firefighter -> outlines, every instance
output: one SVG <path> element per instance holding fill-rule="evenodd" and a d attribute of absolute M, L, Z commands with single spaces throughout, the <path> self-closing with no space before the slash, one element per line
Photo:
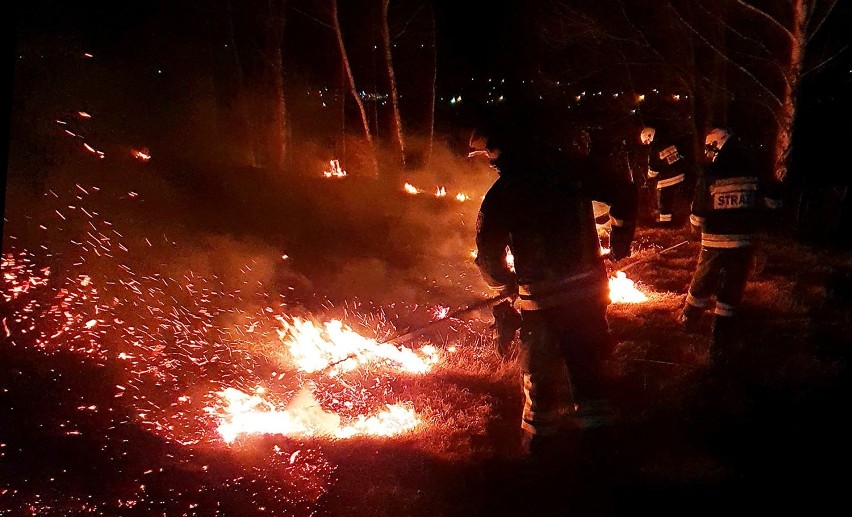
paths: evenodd
<path fill-rule="evenodd" d="M 680 204 L 685 188 L 689 166 L 687 147 L 683 137 L 679 135 L 672 129 L 661 123 L 644 127 L 641 132 L 640 137 L 644 145 L 648 146 L 648 158 L 647 179 L 655 186 L 655 221 L 657 225 L 666 227 L 679 225 L 680 221 L 677 213 L 677 208 Z"/>
<path fill-rule="evenodd" d="M 761 167 L 754 149 L 748 147 L 727 128 L 716 127 L 708 132 L 705 139 L 706 168 L 698 182 L 692 208 L 694 218 L 701 227 L 701 246 L 697 264 L 680 317 L 681 323 L 689 330 L 696 330 L 703 312 L 714 308 L 711 330 L 710 357 L 711 367 L 722 369 L 730 365 L 731 358 L 741 346 L 737 338 L 737 312 L 742 300 L 751 268 L 756 240 L 764 210 L 778 208 L 780 204 L 775 185 L 760 176 Z"/>
<path fill-rule="evenodd" d="M 547 123 L 523 116 L 507 116 L 486 127 L 487 146 L 498 178 L 483 198 L 476 225 L 477 252 L 475 262 L 488 286 L 495 291 L 513 295 L 520 314 L 519 364 L 525 401 L 521 421 L 523 452 L 540 458 L 559 448 L 567 434 L 595 429 L 612 422 L 607 364 L 614 345 L 606 317 L 609 300 L 607 272 L 596 229 L 592 201 L 596 199 L 609 205 L 612 222 L 610 245 L 613 259 L 629 256 L 635 228 L 636 208 L 635 190 L 629 181 L 613 184 L 605 179 L 606 171 L 598 170 L 588 155 L 588 139 L 579 131 L 572 131 L 573 137 L 562 141 L 541 130 Z M 507 263 L 507 251 L 514 257 L 513 269 Z"/>

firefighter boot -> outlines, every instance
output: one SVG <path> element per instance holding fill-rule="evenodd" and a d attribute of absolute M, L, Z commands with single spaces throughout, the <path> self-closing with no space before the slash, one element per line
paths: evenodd
<path fill-rule="evenodd" d="M 701 317 L 704 312 L 704 309 L 695 306 L 687 303 L 684 307 L 681 314 L 678 318 L 678 321 L 684 329 L 690 332 L 696 332 L 699 327 Z"/>
<path fill-rule="evenodd" d="M 733 374 L 738 365 L 738 361 L 742 346 L 735 318 L 716 315 L 713 320 L 710 345 L 710 368 L 719 373 L 725 375 Z"/>

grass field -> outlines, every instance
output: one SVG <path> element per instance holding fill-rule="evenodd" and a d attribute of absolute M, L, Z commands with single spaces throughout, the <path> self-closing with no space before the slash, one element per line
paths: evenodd
<path fill-rule="evenodd" d="M 364 352 L 489 294 L 471 263 L 472 233 L 479 198 L 492 180 L 490 171 L 461 166 L 446 184 L 447 197 L 433 195 L 437 182 L 434 176 L 405 177 L 420 193 L 405 193 L 401 184 L 351 178 L 281 180 L 259 171 L 199 172 L 166 165 L 68 159 L 48 176 L 40 192 L 10 183 L 4 232 L 3 344 L 0 353 L 0 513 L 8 515 L 631 515 L 636 513 L 706 515 L 801 511 L 815 516 L 843 501 L 850 437 L 847 420 L 850 344 L 850 253 L 804 245 L 790 238 L 781 223 L 761 243 L 745 298 L 742 358 L 736 376 L 718 377 L 707 370 L 709 319 L 698 333 L 686 333 L 676 323 L 699 249 L 684 229 L 638 228 L 633 255 L 618 264 L 650 299 L 642 303 L 614 303 L 609 310 L 610 326 L 619 344 L 615 354 L 617 434 L 606 472 L 591 458 L 579 472 L 567 466 L 539 483 L 518 456 L 521 394 L 516 363 L 502 361 L 491 344 L 487 308 L 438 325 L 395 348 L 409 352 L 415 367 L 405 369 L 393 351 Z M 328 357 L 314 371 L 299 364 L 294 343 L 325 341 L 335 320 L 356 351 Z M 222 422 L 236 422 L 223 395 L 229 388 L 244 393 L 256 418 L 226 441 Z M 297 338 L 290 329 L 297 317 L 313 336 Z M 410 420 L 379 417 L 393 404 Z"/>

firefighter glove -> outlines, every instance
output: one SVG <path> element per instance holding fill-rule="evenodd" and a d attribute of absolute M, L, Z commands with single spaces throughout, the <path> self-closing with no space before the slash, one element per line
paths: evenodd
<path fill-rule="evenodd" d="M 493 336 L 497 349 L 498 354 L 504 359 L 511 359 L 516 353 L 515 337 L 521 325 L 521 315 L 518 310 L 514 307 L 511 301 L 507 300 L 494 306 L 492 311 L 494 318 L 494 323 L 492 326 Z"/>

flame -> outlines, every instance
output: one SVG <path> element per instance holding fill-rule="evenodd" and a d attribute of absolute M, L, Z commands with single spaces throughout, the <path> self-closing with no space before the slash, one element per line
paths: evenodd
<path fill-rule="evenodd" d="M 510 250 L 507 246 L 506 251 L 506 258 L 505 256 L 506 263 L 510 270 L 514 272 L 515 268 L 514 257 Z"/>
<path fill-rule="evenodd" d="M 324 177 L 329 178 L 341 178 L 347 176 L 347 172 L 341 168 L 339 160 L 335 159 L 329 160 L 329 168 L 323 171 Z"/>
<path fill-rule="evenodd" d="M 463 193 L 459 193 L 456 195 L 456 199 L 461 202 L 468 201 L 470 198 L 471 197 Z"/>
<path fill-rule="evenodd" d="M 447 195 L 445 187 L 440 186 L 436 188 L 435 196 L 438 197 L 443 197 Z"/>
<path fill-rule="evenodd" d="M 145 162 L 150 161 L 151 157 L 150 151 L 146 148 L 135 150 L 131 151 L 131 155 L 136 159 L 140 161 Z"/>
<path fill-rule="evenodd" d="M 409 183 L 405 183 L 403 188 L 407 193 L 412 194 L 417 194 L 421 191 Z"/>
<path fill-rule="evenodd" d="M 301 370 L 308 373 L 327 372 L 331 375 L 352 370 L 364 363 L 380 363 L 385 366 L 412 373 L 426 373 L 438 360 L 438 351 L 434 347 L 424 346 L 418 352 L 408 348 L 379 343 L 374 339 L 367 338 L 358 334 L 339 320 L 332 320 L 320 326 L 296 316 L 290 321 L 282 317 L 277 317 L 284 327 L 278 331 L 279 338 L 287 345 L 295 363 Z"/>
<path fill-rule="evenodd" d="M 360 435 L 393 436 L 415 429 L 421 422 L 414 411 L 400 404 L 387 404 L 387 410 L 369 417 L 358 416 L 355 421 L 347 425 L 341 426 L 341 417 L 335 413 L 324 411 L 309 389 L 303 388 L 291 401 L 285 409 L 277 409 L 273 403 L 263 399 L 257 389 L 256 394 L 250 395 L 234 388 L 227 388 L 217 393 L 224 403 L 217 430 L 225 442 L 232 443 L 239 435 L 252 434 L 273 434 L 311 436 L 321 435 L 339 438 L 347 438 Z M 216 409 L 207 407 L 208 413 L 215 413 Z"/>
<path fill-rule="evenodd" d="M 627 278 L 625 273 L 621 271 L 617 271 L 615 276 L 609 278 L 610 300 L 614 303 L 641 303 L 647 301 L 648 297 L 634 286 L 634 281 Z"/>

